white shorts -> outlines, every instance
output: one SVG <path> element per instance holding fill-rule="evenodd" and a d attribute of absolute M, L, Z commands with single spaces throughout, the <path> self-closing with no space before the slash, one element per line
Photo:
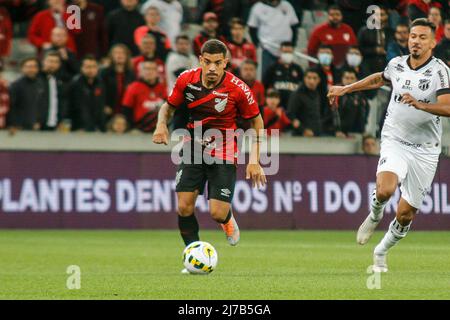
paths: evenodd
<path fill-rule="evenodd" d="M 416 151 L 413 146 L 408 146 L 404 145 L 399 142 L 385 139 L 381 143 L 380 159 L 378 164 L 377 175 L 381 172 L 393 172 L 398 176 L 402 198 L 408 202 L 413 207 L 419 209 L 426 195 L 429 191 L 438 165 L 439 155 L 431 154 L 426 154 Z"/>

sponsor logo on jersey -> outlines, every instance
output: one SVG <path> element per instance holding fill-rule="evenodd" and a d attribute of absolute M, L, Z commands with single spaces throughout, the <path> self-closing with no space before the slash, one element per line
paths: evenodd
<path fill-rule="evenodd" d="M 440 84 L 441 88 L 445 88 L 445 80 L 444 76 L 442 72 L 442 70 L 439 70 L 437 73 L 439 77 L 440 81 Z"/>
<path fill-rule="evenodd" d="M 432 68 L 430 68 L 426 70 L 423 74 L 424 76 L 428 77 L 432 77 L 433 73 L 433 72 Z"/>
<path fill-rule="evenodd" d="M 406 80 L 404 86 L 403 84 L 402 89 L 412 91 L 413 89 L 411 85 L 411 80 Z"/>
<path fill-rule="evenodd" d="M 215 110 L 219 112 L 223 112 L 225 109 L 226 105 L 228 101 L 228 99 L 227 98 L 223 99 L 217 98 L 215 100 Z"/>
<path fill-rule="evenodd" d="M 202 88 L 200 87 L 194 86 L 194 85 L 190 83 L 186 86 L 189 87 L 191 89 L 198 91 L 202 91 Z"/>
<path fill-rule="evenodd" d="M 228 98 L 229 94 L 228 96 L 228 93 L 222 93 L 215 91 L 213 91 L 213 93 L 214 95 L 226 98 Z"/>
<path fill-rule="evenodd" d="M 418 84 L 419 89 L 422 89 L 420 90 L 425 91 L 429 89 L 431 81 L 430 79 L 420 79 L 419 82 L 419 86 Z"/>
<path fill-rule="evenodd" d="M 236 85 L 243 90 L 244 93 L 247 99 L 249 104 L 253 104 L 255 102 L 252 95 L 251 91 L 247 85 L 241 81 L 236 77 L 233 77 L 230 82 Z"/>
<path fill-rule="evenodd" d="M 396 71 L 399 72 L 404 72 L 404 66 L 401 64 L 397 64 L 395 67 Z"/>

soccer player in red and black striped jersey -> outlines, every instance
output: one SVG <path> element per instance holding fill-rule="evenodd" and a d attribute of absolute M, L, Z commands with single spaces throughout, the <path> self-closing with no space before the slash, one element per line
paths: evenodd
<path fill-rule="evenodd" d="M 236 162 L 237 150 L 235 132 L 237 128 L 236 119 L 241 117 L 249 121 L 257 138 L 253 140 L 249 163 L 246 170 L 246 179 L 252 179 L 254 188 L 266 184 L 266 178 L 259 162 L 259 146 L 260 138 L 264 125 L 258 106 L 249 87 L 241 80 L 231 73 L 224 71 L 228 61 L 226 57 L 227 47 L 223 42 L 214 39 L 206 42 L 201 49 L 200 62 L 200 68 L 188 70 L 180 75 L 166 103 L 160 109 L 157 126 L 152 140 L 158 144 L 168 144 L 169 136 L 167 124 L 177 108 L 186 105 L 191 119 L 187 128 L 190 133 L 190 145 L 201 144 L 202 155 L 207 154 L 214 158 L 224 160 L 208 164 L 202 156 L 201 163 L 186 161 L 185 156 L 179 166 L 176 177 L 176 189 L 178 200 L 179 228 L 183 239 L 186 245 L 199 239 L 199 227 L 194 213 L 195 203 L 198 195 L 203 193 L 204 186 L 208 181 L 208 194 L 211 217 L 221 225 L 226 234 L 228 242 L 232 245 L 236 245 L 240 238 L 239 229 L 231 210 L 231 205 L 236 177 Z M 208 129 L 214 129 L 228 138 L 221 140 L 216 140 L 214 135 L 208 136 Z M 200 125 L 202 130 L 202 137 L 192 136 Z M 228 137 L 231 130 L 231 138 Z"/>

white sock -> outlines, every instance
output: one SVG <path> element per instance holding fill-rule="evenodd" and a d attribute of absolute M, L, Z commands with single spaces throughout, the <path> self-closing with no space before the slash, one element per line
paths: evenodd
<path fill-rule="evenodd" d="M 385 255 L 389 249 L 398 243 L 402 239 L 406 236 L 410 228 L 411 223 L 406 226 L 402 226 L 395 218 L 391 223 L 387 232 L 379 244 L 375 247 L 374 253 L 378 255 Z"/>
<path fill-rule="evenodd" d="M 388 201 L 382 202 L 379 201 L 376 196 L 376 190 L 375 188 L 371 195 L 370 206 L 370 216 L 373 220 L 377 221 L 382 219 L 384 209 Z"/>

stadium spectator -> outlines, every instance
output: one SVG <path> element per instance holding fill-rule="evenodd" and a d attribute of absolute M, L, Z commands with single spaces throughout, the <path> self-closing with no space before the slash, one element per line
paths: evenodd
<path fill-rule="evenodd" d="M 58 72 L 57 77 L 65 83 L 70 82 L 74 75 L 79 72 L 79 62 L 76 56 L 76 54 L 67 47 L 68 39 L 68 33 L 66 29 L 62 27 L 56 27 L 51 31 L 50 47 L 44 50 L 44 55 L 48 52 L 52 51 L 56 52 L 60 55 L 61 61 L 61 66 Z"/>
<path fill-rule="evenodd" d="M 153 60 L 157 62 L 158 68 L 158 72 L 161 83 L 166 83 L 166 73 L 165 64 L 163 60 L 158 57 L 156 50 L 156 38 L 151 34 L 146 34 L 142 40 L 139 47 L 141 54 L 138 56 L 133 58 L 132 61 L 134 72 L 137 78 L 141 77 L 140 76 L 140 64 L 144 61 Z"/>
<path fill-rule="evenodd" d="M 257 64 L 254 60 L 247 59 L 242 62 L 239 69 L 239 73 L 240 79 L 244 81 L 248 85 L 252 92 L 259 106 L 261 111 L 266 102 L 265 101 L 265 88 L 262 82 L 257 80 Z M 263 112 L 260 113 L 263 114 Z"/>
<path fill-rule="evenodd" d="M 178 0 L 148 0 L 143 4 L 141 12 L 144 13 L 148 7 L 152 6 L 158 8 L 161 16 L 160 27 L 167 35 L 169 37 L 170 43 L 175 43 L 176 36 L 180 35 L 182 20 L 183 22 L 183 8 Z"/>
<path fill-rule="evenodd" d="M 411 21 L 413 21 L 418 18 L 427 18 L 430 8 L 432 5 L 436 5 L 436 2 L 433 3 L 432 0 L 409 0 L 408 3 L 408 15 Z"/>
<path fill-rule="evenodd" d="M 267 135 L 277 135 L 285 130 L 290 126 L 291 122 L 287 116 L 284 108 L 280 106 L 280 93 L 273 89 L 269 89 L 267 93 L 266 101 L 266 105 L 263 110 L 264 128 L 267 129 Z M 278 132 L 274 130 L 279 130 Z"/>
<path fill-rule="evenodd" d="M 120 112 L 122 99 L 128 85 L 135 80 L 135 75 L 132 69 L 132 67 L 129 48 L 122 44 L 116 44 L 110 49 L 109 57 L 111 64 L 100 71 L 100 76 L 105 86 L 106 106 L 106 113 L 108 116 Z"/>
<path fill-rule="evenodd" d="M 112 11 L 117 9 L 120 8 L 121 4 L 121 1 L 119 0 L 91 0 L 91 2 L 95 3 L 103 7 L 105 15 L 106 15 Z"/>
<path fill-rule="evenodd" d="M 50 40 L 52 30 L 57 27 L 67 28 L 67 21 L 70 15 L 66 11 L 66 0 L 48 0 L 48 4 L 49 8 L 39 12 L 33 17 L 28 30 L 28 40 L 40 51 L 47 49 L 52 46 Z M 80 31 L 72 28 L 69 32 L 67 47 L 74 52 L 76 52 L 76 44 L 73 35 Z"/>
<path fill-rule="evenodd" d="M 293 62 L 294 58 L 294 48 L 291 42 L 282 42 L 280 49 L 281 55 L 278 61 L 268 68 L 263 77 L 263 82 L 266 89 L 273 88 L 280 92 L 281 100 L 281 104 L 285 109 L 288 103 L 290 94 L 298 89 L 299 85 L 303 78 L 303 70 L 299 65 Z"/>
<path fill-rule="evenodd" d="M 133 55 L 137 55 L 139 52 L 138 48 L 134 42 L 134 37 L 133 39 L 134 32 L 137 28 L 145 24 L 145 20 L 138 10 L 139 0 L 121 0 L 121 7 L 109 13 L 107 17 L 107 28 L 109 41 L 109 45 L 113 46 L 117 44 L 123 44 L 127 46 Z"/>
<path fill-rule="evenodd" d="M 390 41 L 388 44 L 387 49 L 386 62 L 388 62 L 395 57 L 409 54 L 408 44 L 409 34 L 409 26 L 406 24 L 400 23 L 396 26 L 395 35 L 395 41 Z"/>
<path fill-rule="evenodd" d="M 335 125 L 335 130 L 338 136 L 343 136 L 339 133 L 343 133 L 346 137 L 350 133 L 364 133 L 365 128 L 367 121 L 368 111 L 368 103 L 363 93 L 361 92 L 354 92 L 345 95 L 339 98 L 337 106 L 338 106 L 337 110 L 339 115 L 339 120 Z M 350 85 L 358 80 L 356 72 L 350 69 L 343 72 L 341 80 L 342 85 Z"/>
<path fill-rule="evenodd" d="M 33 57 L 25 59 L 21 62 L 21 77 L 12 83 L 11 84 L 9 89 L 10 97 L 10 109 L 7 118 L 11 133 L 13 133 L 17 130 L 39 130 L 38 119 L 38 100 L 37 98 L 42 90 L 42 83 L 38 77 L 39 73 L 39 63 L 38 59 Z"/>
<path fill-rule="evenodd" d="M 379 15 L 381 27 L 380 29 L 375 28 L 371 29 L 366 26 L 360 29 L 358 36 L 359 45 L 364 58 L 364 62 L 369 66 L 370 74 L 377 72 L 383 71 L 386 65 L 387 44 L 395 39 L 394 36 L 394 32 L 389 26 L 388 20 L 389 18 L 387 10 L 385 7 L 378 7 L 380 8 L 375 10 L 375 14 Z"/>
<path fill-rule="evenodd" d="M 435 56 L 440 59 L 444 61 L 450 68 L 450 19 L 449 19 L 445 21 L 444 28 L 444 36 L 442 40 L 438 43 L 435 49 Z"/>
<path fill-rule="evenodd" d="M 0 7 L 0 58 L 9 56 L 11 51 L 12 45 L 13 30 L 13 26 L 11 18 L 9 13 L 6 7 Z"/>
<path fill-rule="evenodd" d="M 330 47 L 333 52 L 333 58 L 334 56 L 333 64 L 339 68 L 344 63 L 346 54 L 349 47 L 357 45 L 357 39 L 355 34 L 350 26 L 342 22 L 343 17 L 340 8 L 332 4 L 328 9 L 328 21 L 316 27 L 311 34 L 309 40 L 307 50 L 308 54 L 312 56 L 316 56 L 321 45 L 326 45 Z"/>
<path fill-rule="evenodd" d="M 159 82 L 158 69 L 158 64 L 154 61 L 145 61 L 140 64 L 140 79 L 129 85 L 124 96 L 122 104 L 124 108 L 123 110 L 133 127 L 145 132 L 153 132 L 156 126 L 160 106 L 164 103 L 167 98 L 167 90 L 164 84 Z"/>
<path fill-rule="evenodd" d="M 107 128 L 108 133 L 121 134 L 119 135 L 126 133 L 128 129 L 128 125 L 126 117 L 122 114 L 118 114 L 114 115 L 108 123 Z"/>
<path fill-rule="evenodd" d="M 261 69 L 263 76 L 269 67 L 279 59 L 280 54 L 279 49 L 282 42 L 289 42 L 296 44 L 297 40 L 299 21 L 292 6 L 289 2 L 282 0 L 263 0 L 265 1 L 255 3 L 252 7 L 250 13 L 247 23 L 249 27 L 249 32 L 253 43 L 257 46 L 259 45 L 262 49 L 262 54 Z"/>
<path fill-rule="evenodd" d="M 42 90 L 36 98 L 38 101 L 38 128 L 43 131 L 53 131 L 57 129 L 64 120 L 66 120 L 67 112 L 67 102 L 66 91 L 62 80 L 57 77 L 58 73 L 62 65 L 62 61 L 59 53 L 55 51 L 51 51 L 46 53 L 42 61 L 42 70 L 39 76 L 42 83 Z"/>
<path fill-rule="evenodd" d="M 166 76 L 167 86 L 170 90 L 174 85 L 178 76 L 186 70 L 198 67 L 199 63 L 197 57 L 191 53 L 191 45 L 189 37 L 185 35 L 180 35 L 176 37 L 175 47 L 175 51 L 170 52 L 167 58 L 166 63 Z"/>
<path fill-rule="evenodd" d="M 106 55 L 108 47 L 108 43 L 106 25 L 104 10 L 102 6 L 87 0 L 73 0 L 73 3 L 79 6 L 81 10 L 81 31 L 74 35 L 77 49 L 77 58 L 80 59 L 87 55 L 93 55 L 98 59 Z"/>
<path fill-rule="evenodd" d="M 365 155 L 369 155 L 378 156 L 379 154 L 379 149 L 377 141 L 374 136 L 370 135 L 364 135 L 362 141 L 362 150 Z"/>
<path fill-rule="evenodd" d="M 431 7 L 429 10 L 428 16 L 428 20 L 433 23 L 436 27 L 435 36 L 437 42 L 440 42 L 444 35 L 444 28 L 442 14 L 441 9 L 437 7 Z"/>
<path fill-rule="evenodd" d="M 291 120 L 293 131 L 293 135 L 301 135 L 307 137 L 320 136 L 322 133 L 322 128 L 321 109 L 322 101 L 320 96 L 319 85 L 321 81 L 319 74 L 316 69 L 308 69 L 305 73 L 302 85 L 300 86 L 298 90 L 291 95 L 288 106 L 288 115 Z"/>
<path fill-rule="evenodd" d="M 99 76 L 99 67 L 95 56 L 88 55 L 83 58 L 81 65 L 81 73 L 74 78 L 69 87 L 69 102 L 68 104 L 69 114 L 72 121 L 72 130 L 76 131 L 80 130 L 89 132 L 98 131 L 104 131 L 106 118 L 105 111 L 106 102 L 105 93 L 105 88 L 103 83 Z"/>
<path fill-rule="evenodd" d="M 0 57 L 0 129 L 2 129 L 6 127 L 6 118 L 9 111 L 10 105 L 9 95 L 8 84 L 6 80 L 2 77 L 4 66 L 3 60 Z"/>
<path fill-rule="evenodd" d="M 369 6 L 375 4 L 373 0 L 336 0 L 335 2 L 339 7 L 342 13 L 343 17 L 343 21 L 350 26 L 355 33 L 364 25 L 367 20 L 367 16 L 366 11 Z"/>
<path fill-rule="evenodd" d="M 245 23 L 239 18 L 233 18 L 230 22 L 230 31 L 231 35 L 227 43 L 229 49 L 231 54 L 231 64 L 233 69 L 237 70 L 242 62 L 247 59 L 250 59 L 256 62 L 257 60 L 257 55 L 255 46 L 251 43 L 245 39 Z"/>
<path fill-rule="evenodd" d="M 218 19 L 216 14 L 211 12 L 206 12 L 203 17 L 203 29 L 200 34 L 195 37 L 193 41 L 193 49 L 194 53 L 197 57 L 200 56 L 202 47 L 205 42 L 211 39 L 218 39 L 226 44 L 226 39 L 221 35 L 218 34 Z"/>
<path fill-rule="evenodd" d="M 139 47 L 141 43 L 142 39 L 145 35 L 150 34 L 155 37 L 156 45 L 156 56 L 164 61 L 167 59 L 167 55 L 171 48 L 171 44 L 169 39 L 166 34 L 159 26 L 160 18 L 160 14 L 158 8 L 151 6 L 146 9 L 144 16 L 146 24 L 147 25 L 139 27 L 135 30 L 134 35 L 135 44 Z"/>

